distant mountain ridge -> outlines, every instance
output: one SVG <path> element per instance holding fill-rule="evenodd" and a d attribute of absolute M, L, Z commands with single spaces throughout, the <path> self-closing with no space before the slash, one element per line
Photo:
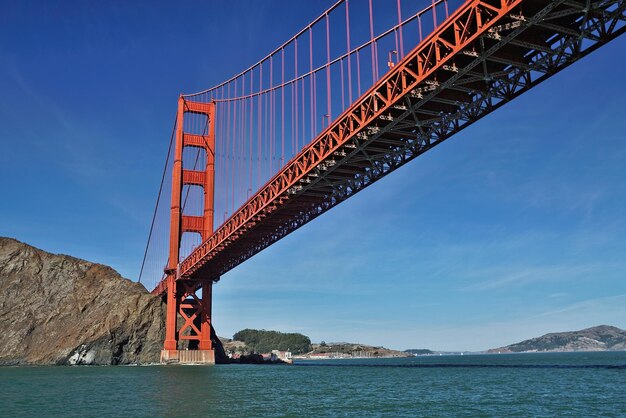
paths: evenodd
<path fill-rule="evenodd" d="M 605 325 L 597 326 L 577 331 L 551 333 L 538 337 L 526 340 L 503 347 L 488 350 L 488 352 L 495 353 L 538 352 L 565 352 L 588 351 L 617 351 L 626 350 L 626 331 L 616 327 Z"/>

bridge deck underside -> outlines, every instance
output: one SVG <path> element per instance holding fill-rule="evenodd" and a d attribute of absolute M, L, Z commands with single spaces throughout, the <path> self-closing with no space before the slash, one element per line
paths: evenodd
<path fill-rule="evenodd" d="M 206 241 L 181 263 L 179 279 L 209 278 L 218 280 L 221 275 L 278 240 L 384 176 L 448 138 L 625 31 L 626 0 L 602 1 L 567 0 L 555 1 L 533 0 L 469 1 L 407 56 L 295 158 Z M 166 290 L 162 282 L 153 292 L 159 294 Z"/>

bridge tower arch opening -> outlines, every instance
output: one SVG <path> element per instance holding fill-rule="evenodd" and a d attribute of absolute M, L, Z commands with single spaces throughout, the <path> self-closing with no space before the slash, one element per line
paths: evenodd
<path fill-rule="evenodd" d="M 178 101 L 176 124 L 170 217 L 170 235 L 168 263 L 165 269 L 167 284 L 166 301 L 167 305 L 165 342 L 161 355 L 161 362 L 197 363 L 214 364 L 215 358 L 211 336 L 212 278 L 190 279 L 181 280 L 179 265 L 184 256 L 183 242 L 203 242 L 213 233 L 214 221 L 215 157 L 215 104 L 190 101 L 181 96 Z M 184 210 L 190 194 L 202 195 L 201 209 L 189 214 Z M 192 166 L 188 164 L 189 150 L 199 151 Z M 187 349 L 179 351 L 179 344 L 184 340 L 188 341 Z M 202 166 L 198 168 L 198 160 Z"/>

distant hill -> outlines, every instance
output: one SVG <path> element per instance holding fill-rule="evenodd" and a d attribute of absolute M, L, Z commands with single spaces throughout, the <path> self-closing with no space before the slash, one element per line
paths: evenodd
<path fill-rule="evenodd" d="M 626 331 L 616 327 L 604 325 L 600 325 L 578 331 L 551 333 L 542 336 L 506 346 L 489 350 L 489 352 L 494 353 L 499 352 L 503 353 L 516 352 L 564 352 L 587 351 L 613 351 L 626 350 Z"/>
<path fill-rule="evenodd" d="M 267 353 L 273 350 L 290 351 L 294 354 L 299 354 L 307 352 L 311 350 L 311 341 L 307 336 L 297 333 L 284 333 L 276 331 L 259 330 L 251 329 L 244 329 L 234 334 L 233 340 L 221 338 L 225 349 L 235 352 L 250 354 L 251 353 Z"/>
<path fill-rule="evenodd" d="M 407 353 L 415 355 L 429 355 L 434 354 L 434 352 L 428 349 L 408 349 L 403 351 L 406 353 Z"/>
<path fill-rule="evenodd" d="M 312 345 L 312 351 L 306 354 L 310 357 L 313 358 L 317 356 L 328 356 L 334 358 L 364 357 L 369 358 L 396 357 L 406 357 L 410 356 L 408 353 L 387 348 L 380 346 L 370 346 L 365 344 L 341 342 L 331 342 L 327 343 L 323 341 L 321 343 Z"/>
<path fill-rule="evenodd" d="M 219 337 L 225 349 L 233 353 L 245 354 L 258 353 L 267 353 L 274 349 L 283 350 L 289 350 L 295 355 L 311 358 L 319 358 L 323 357 L 338 358 L 365 357 L 369 358 L 388 357 L 409 357 L 410 353 L 388 349 L 384 347 L 353 343 L 341 342 L 324 342 L 312 344 L 308 337 L 297 333 L 284 333 L 276 331 L 246 329 L 235 333 L 232 339 Z"/>

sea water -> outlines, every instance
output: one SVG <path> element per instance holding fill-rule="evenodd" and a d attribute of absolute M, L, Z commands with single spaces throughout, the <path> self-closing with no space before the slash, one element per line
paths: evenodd
<path fill-rule="evenodd" d="M 0 367 L 0 416 L 235 416 L 239 417 L 268 416 L 391 416 L 515 416 L 524 417 L 581 416 L 626 416 L 626 352 L 572 353 L 430 356 L 408 358 L 300 361 L 291 366 L 249 365 L 195 366 Z"/>

